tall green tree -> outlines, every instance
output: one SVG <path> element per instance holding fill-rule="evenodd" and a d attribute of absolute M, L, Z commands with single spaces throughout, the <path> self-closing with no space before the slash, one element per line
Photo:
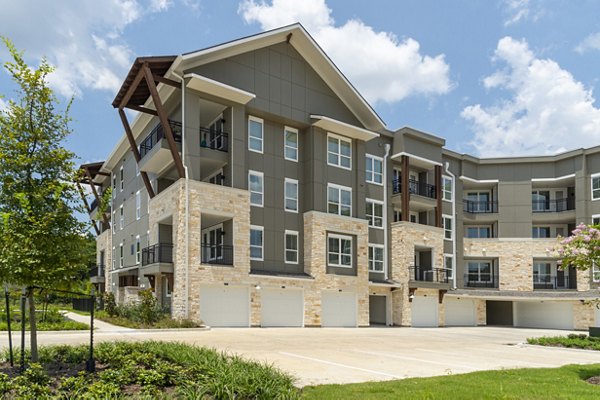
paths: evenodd
<path fill-rule="evenodd" d="M 34 294 L 39 287 L 52 288 L 65 288 L 81 278 L 87 262 L 85 225 L 77 219 L 75 213 L 80 207 L 77 191 L 72 183 L 75 175 L 74 154 L 63 147 L 64 141 L 71 132 L 69 110 L 71 102 L 61 111 L 57 109 L 58 101 L 46 80 L 53 69 L 44 58 L 37 68 L 30 67 L 24 60 L 23 56 L 7 38 L 1 38 L 13 58 L 3 65 L 16 84 L 14 100 L 10 100 L 6 109 L 0 112 L 0 281 L 26 288 L 31 328 L 30 336 L 32 361 L 37 361 L 37 336 Z"/>

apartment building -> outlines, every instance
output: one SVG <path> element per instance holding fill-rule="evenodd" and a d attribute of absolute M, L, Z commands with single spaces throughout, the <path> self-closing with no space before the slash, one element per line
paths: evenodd
<path fill-rule="evenodd" d="M 447 150 L 444 139 L 410 128 L 391 131 L 299 23 L 293 25 L 178 56 L 143 57 L 136 59 L 114 102 L 125 132 L 104 163 L 82 165 L 97 202 L 88 206 L 98 234 L 98 268 L 93 279 L 99 289 L 113 292 L 119 302 L 135 301 L 139 289 L 150 288 L 175 318 L 192 318 L 213 326 L 362 326 L 377 324 L 405 326 L 500 325 L 583 329 L 600 322 L 600 314 L 585 301 L 599 296 L 600 271 L 561 270 L 556 263 L 556 236 L 567 235 L 577 222 L 600 222 L 600 173 L 600 148 L 591 148 L 548 157 L 481 159 Z M 110 189 L 110 207 L 100 212 L 98 199 Z M 125 109 L 139 111 L 131 124 Z"/>

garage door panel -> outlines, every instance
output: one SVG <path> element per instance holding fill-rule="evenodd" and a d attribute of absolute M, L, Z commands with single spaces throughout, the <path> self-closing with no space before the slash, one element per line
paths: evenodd
<path fill-rule="evenodd" d="M 304 302 L 302 290 L 284 289 L 263 289 L 261 292 L 261 326 L 266 327 L 301 327 L 303 326 Z"/>
<path fill-rule="evenodd" d="M 217 327 L 248 327 L 250 319 L 249 316 L 249 287 L 218 286 L 200 286 L 200 319 L 207 325 Z"/>
<path fill-rule="evenodd" d="M 515 302 L 514 319 L 516 327 L 538 328 L 555 329 L 573 329 L 573 305 L 569 302 Z"/>
<path fill-rule="evenodd" d="M 435 297 L 415 296 L 411 303 L 411 325 L 414 327 L 438 327 L 438 299 Z"/>
<path fill-rule="evenodd" d="M 470 299 L 460 299 L 445 297 L 444 302 L 445 326 L 476 326 L 476 310 L 474 301 Z"/>
<path fill-rule="evenodd" d="M 356 294 L 351 292 L 322 292 L 322 304 L 321 325 L 324 327 L 357 327 L 357 307 Z"/>

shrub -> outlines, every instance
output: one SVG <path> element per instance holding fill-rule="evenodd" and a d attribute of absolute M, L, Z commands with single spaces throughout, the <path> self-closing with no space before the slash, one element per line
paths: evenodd
<path fill-rule="evenodd" d="M 161 316 L 162 311 L 158 305 L 158 302 L 151 289 L 150 288 L 137 292 L 140 299 L 139 303 L 133 308 L 137 308 L 137 312 L 138 316 L 140 322 L 146 324 L 150 324 L 159 320 Z"/>
<path fill-rule="evenodd" d="M 110 292 L 105 292 L 104 295 L 104 309 L 107 313 L 109 316 L 113 317 L 118 315 L 117 312 L 117 306 L 115 298 L 114 293 Z"/>

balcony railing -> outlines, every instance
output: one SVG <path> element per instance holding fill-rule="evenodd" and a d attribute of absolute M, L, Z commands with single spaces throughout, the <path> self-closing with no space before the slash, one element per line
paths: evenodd
<path fill-rule="evenodd" d="M 409 179 L 409 193 L 433 199 L 437 199 L 436 186 L 425 182 Z M 393 179 L 393 193 L 396 194 L 403 192 L 400 178 Z"/>
<path fill-rule="evenodd" d="M 158 143 L 165 137 L 164 130 L 160 122 L 141 143 L 139 147 L 140 157 L 142 158 Z M 169 124 L 171 128 L 174 138 L 175 142 L 181 143 L 182 137 L 182 124 L 179 122 L 169 120 Z"/>
<path fill-rule="evenodd" d="M 410 280 L 415 281 L 429 282 L 440 283 L 448 283 L 449 280 L 448 275 L 448 269 L 414 266 L 409 267 L 410 275 Z"/>
<path fill-rule="evenodd" d="M 464 199 L 463 202 L 463 211 L 469 213 L 498 213 L 498 201 L 476 201 Z"/>
<path fill-rule="evenodd" d="M 465 287 L 476 288 L 498 288 L 499 279 L 498 275 L 482 273 L 468 273 L 464 275 L 465 283 Z"/>
<path fill-rule="evenodd" d="M 532 200 L 532 210 L 534 213 L 553 212 L 560 212 L 567 211 L 575 209 L 575 202 L 573 198 L 560 198 L 562 199 Z"/>
<path fill-rule="evenodd" d="M 142 249 L 142 266 L 150 265 L 157 263 L 173 263 L 173 244 L 167 243 L 159 243 Z"/>
<path fill-rule="evenodd" d="M 200 128 L 200 146 L 206 148 L 227 152 L 228 150 L 228 132 L 217 131 L 205 128 Z"/>
<path fill-rule="evenodd" d="M 230 245 L 219 245 L 201 244 L 201 263 L 205 264 L 228 265 L 233 265 L 233 252 L 234 248 Z"/>
<path fill-rule="evenodd" d="M 95 210 L 98 206 L 98 201 L 95 197 L 90 204 L 90 211 L 91 211 Z"/>
<path fill-rule="evenodd" d="M 552 290 L 557 289 L 557 290 L 566 289 L 576 289 L 576 279 L 569 279 L 569 275 L 561 276 L 541 275 L 543 276 L 535 276 L 533 284 L 534 289 L 548 290 Z"/>
<path fill-rule="evenodd" d="M 105 266 L 103 265 L 91 265 L 89 269 L 89 277 L 104 277 L 105 270 Z"/>

